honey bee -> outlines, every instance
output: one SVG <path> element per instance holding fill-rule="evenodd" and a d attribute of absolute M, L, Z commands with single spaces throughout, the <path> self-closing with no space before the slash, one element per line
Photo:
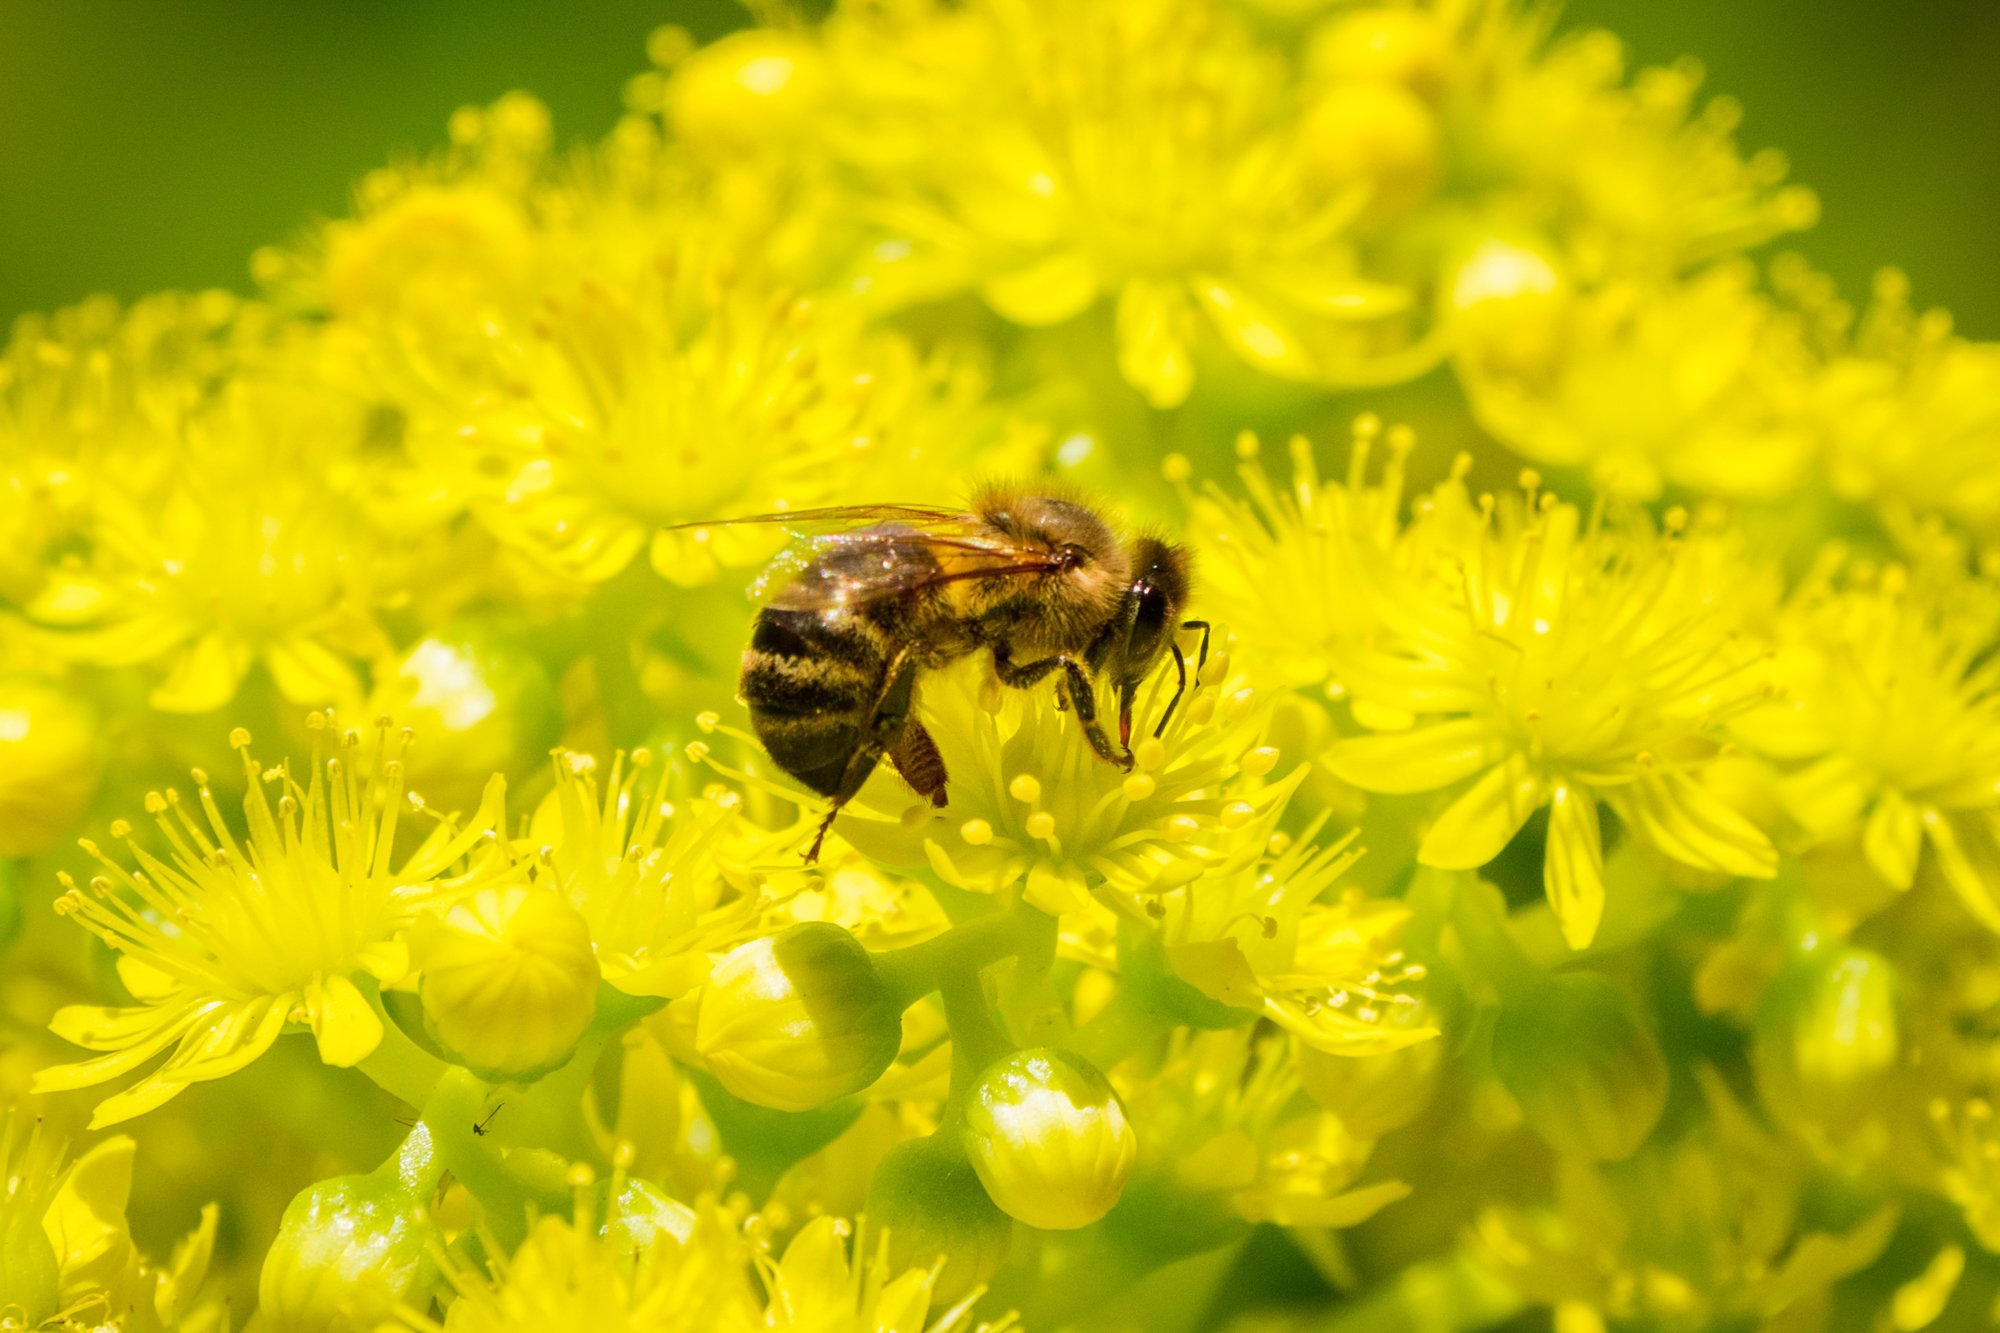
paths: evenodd
<path fill-rule="evenodd" d="M 915 713 L 922 675 L 975 653 L 990 652 L 995 675 L 1007 687 L 1028 688 L 1056 675 L 1058 707 L 1074 711 L 1088 744 L 1103 761 L 1130 768 L 1133 709 L 1139 686 L 1169 651 L 1180 677 L 1153 733 L 1161 734 L 1186 689 L 1188 672 L 1176 631 L 1202 631 L 1195 683 L 1209 649 L 1207 622 L 1178 620 L 1190 592 L 1190 556 L 1180 545 L 1149 534 L 1122 543 L 1103 516 L 1075 499 L 994 489 L 976 496 L 968 512 L 904 505 L 864 505 L 757 515 L 725 522 L 782 524 L 800 531 L 822 529 L 759 611 L 742 662 L 740 690 L 755 732 L 776 764 L 832 804 L 804 860 L 812 864 L 835 817 L 885 757 L 912 789 L 938 807 L 947 803 L 946 761 Z M 1101 678 L 1116 684 L 1119 746 L 1114 748 L 1098 716 L 1096 687 Z"/>

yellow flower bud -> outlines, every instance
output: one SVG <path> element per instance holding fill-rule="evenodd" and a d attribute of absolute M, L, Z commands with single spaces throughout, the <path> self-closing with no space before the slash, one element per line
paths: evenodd
<path fill-rule="evenodd" d="M 444 1169 L 433 1153 L 428 1131 L 419 1125 L 398 1153 L 371 1174 L 337 1177 L 317 1182 L 297 1195 L 286 1210 L 260 1274 L 258 1313 L 262 1326 L 274 1333 L 369 1333 L 390 1317 L 398 1303 L 423 1308 L 438 1276 L 426 1244 L 434 1238 L 415 1210 L 426 1203 Z"/>
<path fill-rule="evenodd" d="M 47 849 L 78 822 L 96 789 L 100 773 L 96 721 L 90 709 L 53 684 L 28 677 L 0 677 L 0 858 L 31 856 Z"/>
<path fill-rule="evenodd" d="M 439 812 L 476 810 L 487 782 L 495 772 L 505 772 L 511 780 L 544 763 L 549 750 L 561 738 L 562 714 L 555 690 L 539 661 L 512 637 L 476 621 L 444 627 L 409 648 L 393 672 L 380 675 L 367 710 L 369 716 L 388 715 L 417 734 L 405 760 L 405 784 Z"/>
<path fill-rule="evenodd" d="M 1436 92 L 1451 50 L 1442 25 L 1431 13 L 1416 8 L 1384 7 L 1355 10 L 1329 20 L 1314 31 L 1307 44 L 1304 63 L 1310 75 L 1327 80 L 1393 80 L 1427 95 Z"/>
<path fill-rule="evenodd" d="M 593 1017 L 600 976 L 584 917 L 556 892 L 515 886 L 481 891 L 451 908 L 443 917 L 412 932 L 412 962 L 423 971 L 421 1001 L 437 1039 L 476 1072 L 499 1079 L 517 1079 L 545 1072 L 566 1060 Z"/>
<path fill-rule="evenodd" d="M 1758 1013 L 1754 1057 L 1760 1089 L 1774 1111 L 1823 1122 L 1840 1122 L 1865 1112 L 1875 1098 L 1878 1076 L 1895 1067 L 1900 1046 L 1895 977 L 1891 965 L 1874 953 L 1857 949 L 1821 949 L 1809 952 L 1794 969 L 1771 987 Z"/>
<path fill-rule="evenodd" d="M 1321 96 L 1307 112 L 1300 127 L 1307 155 L 1332 189 L 1364 184 L 1370 192 L 1363 220 L 1376 224 L 1401 216 L 1423 200 L 1436 185 L 1440 169 L 1439 131 L 1432 111 L 1419 97 L 1397 84 L 1380 80 L 1338 85 Z"/>
<path fill-rule="evenodd" d="M 927 1270 L 942 1257 L 946 1262 L 931 1292 L 933 1303 L 949 1306 L 969 1295 L 974 1287 L 989 1280 L 1005 1260 L 1011 1240 L 1012 1220 L 997 1208 L 958 1143 L 940 1134 L 896 1144 L 878 1163 L 870 1186 L 866 1214 L 871 1224 L 883 1228 L 889 1240 L 889 1271 L 899 1273 L 915 1268 Z"/>
<path fill-rule="evenodd" d="M 1538 247 L 1490 236 L 1471 248 L 1446 277 L 1445 292 L 1459 335 L 1461 365 L 1473 373 L 1517 379 L 1534 385 L 1550 376 L 1562 362 L 1569 341 L 1573 291 L 1553 260 Z"/>
<path fill-rule="evenodd" d="M 994 1202 L 1006 1213 L 1033 1226 L 1052 1230 L 1081 1228 L 1103 1217 L 1119 1199 L 1136 1157 L 1136 1139 L 1121 1104 L 1104 1076 L 1082 1058 L 1052 1048 L 1019 1051 L 984 1070 L 973 1086 L 962 1135 L 971 1163 Z"/>
<path fill-rule="evenodd" d="M 1647 1137 L 1664 1109 L 1668 1080 L 1667 1064 L 1651 1034 L 1642 1026 L 1626 993 L 1608 979 L 1591 973 L 1568 973 L 1551 978 L 1503 1006 L 1493 1034 L 1493 1064 L 1500 1081 L 1519 1102 L 1529 1125 L 1559 1152 L 1597 1160 L 1618 1160 L 1631 1155 Z"/>
<path fill-rule="evenodd" d="M 864 947 L 847 931 L 828 922 L 806 922 L 732 950 L 713 969 L 695 1023 L 695 1048 L 728 1092 L 758 1105 L 785 1111 L 807 1111 L 870 1086 L 892 1062 L 901 1042 L 900 1013 Z"/>
<path fill-rule="evenodd" d="M 816 46 L 798 34 L 765 29 L 736 33 L 700 50 L 679 66 L 668 92 L 668 111 L 673 128 L 684 138 L 699 143 L 745 146 L 801 126 L 824 100 L 829 84 L 825 58 Z"/>

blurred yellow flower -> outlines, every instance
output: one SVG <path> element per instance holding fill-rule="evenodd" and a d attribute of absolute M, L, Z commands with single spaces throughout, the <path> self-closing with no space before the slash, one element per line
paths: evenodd
<path fill-rule="evenodd" d="M 1794 591 L 1772 629 L 1778 652 L 1773 672 L 1784 688 L 1784 697 L 1732 724 L 1746 742 L 1784 765 L 1777 795 L 1809 845 L 1857 837 L 1869 866 L 1894 889 L 1910 888 L 1927 841 L 1945 878 L 1975 917 L 2000 931 L 2000 674 L 1989 653 L 2000 624 L 2000 584 L 1964 571 L 1962 555 L 1947 544 L 1907 567 L 1898 563 L 1877 569 L 1832 546 Z"/>

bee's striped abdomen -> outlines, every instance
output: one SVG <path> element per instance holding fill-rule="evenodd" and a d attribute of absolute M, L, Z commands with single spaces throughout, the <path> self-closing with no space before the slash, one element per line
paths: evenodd
<path fill-rule="evenodd" d="M 751 643 L 743 655 L 741 689 L 754 729 L 775 762 L 817 793 L 831 796 L 839 786 L 851 759 L 871 738 L 862 734 L 872 705 L 881 697 L 892 655 L 879 627 L 847 610 L 811 611 L 766 607 L 759 614 Z M 886 699 L 875 729 L 899 728 L 909 705 L 905 686 L 900 709 Z"/>

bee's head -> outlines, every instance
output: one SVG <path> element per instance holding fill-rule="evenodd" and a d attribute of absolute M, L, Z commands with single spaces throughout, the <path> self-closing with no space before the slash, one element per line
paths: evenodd
<path fill-rule="evenodd" d="M 1185 548 L 1157 537 L 1142 537 L 1133 543 L 1131 561 L 1133 574 L 1127 595 L 1130 599 L 1128 628 L 1122 650 L 1117 652 L 1115 670 L 1120 685 L 1137 685 L 1149 674 L 1171 642 L 1191 590 L 1191 557 Z"/>

